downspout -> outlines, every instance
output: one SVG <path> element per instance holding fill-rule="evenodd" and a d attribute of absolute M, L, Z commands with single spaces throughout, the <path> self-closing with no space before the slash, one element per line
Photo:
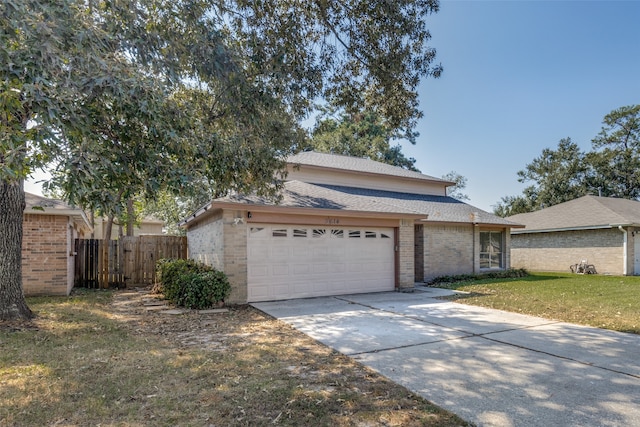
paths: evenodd
<path fill-rule="evenodd" d="M 623 234 L 623 275 L 627 276 L 627 252 L 628 232 L 622 226 L 618 226 L 618 228 Z"/>

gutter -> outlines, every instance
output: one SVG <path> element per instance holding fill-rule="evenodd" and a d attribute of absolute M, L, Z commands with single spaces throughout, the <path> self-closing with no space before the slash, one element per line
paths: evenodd
<path fill-rule="evenodd" d="M 625 277 L 628 273 L 627 268 L 627 252 L 628 238 L 628 234 L 627 230 L 622 227 L 624 226 L 619 225 L 618 228 L 623 234 L 623 274 Z"/>

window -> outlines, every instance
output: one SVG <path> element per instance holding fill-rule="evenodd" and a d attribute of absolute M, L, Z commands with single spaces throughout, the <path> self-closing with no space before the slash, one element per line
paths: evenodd
<path fill-rule="evenodd" d="M 480 231 L 480 269 L 503 268 L 503 233 L 499 231 Z"/>
<path fill-rule="evenodd" d="M 318 238 L 323 236 L 326 234 L 326 230 L 324 229 L 313 229 L 312 235 L 314 238 Z"/>
<path fill-rule="evenodd" d="M 287 237 L 287 229 L 274 229 L 272 232 L 272 236 L 275 237 Z"/>
<path fill-rule="evenodd" d="M 349 238 L 359 238 L 361 237 L 361 233 L 360 230 L 350 230 L 349 233 Z"/>
<path fill-rule="evenodd" d="M 391 237 L 385 233 L 381 233 L 380 236 L 380 237 L 384 239 L 389 238 Z"/>
<path fill-rule="evenodd" d="M 376 232 L 372 231 L 365 231 L 365 238 L 376 238 Z"/>
<path fill-rule="evenodd" d="M 307 237 L 307 229 L 294 229 L 293 232 L 293 237 Z"/>
<path fill-rule="evenodd" d="M 331 235 L 336 238 L 343 238 L 344 234 L 344 230 L 340 229 L 335 229 L 331 230 Z"/>

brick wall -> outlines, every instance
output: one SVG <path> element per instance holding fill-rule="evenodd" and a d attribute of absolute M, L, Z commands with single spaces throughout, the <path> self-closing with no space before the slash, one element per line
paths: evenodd
<path fill-rule="evenodd" d="M 189 257 L 221 270 L 227 275 L 232 286 L 231 295 L 226 301 L 230 303 L 247 303 L 247 231 L 246 220 L 238 223 L 235 218 L 246 218 L 246 211 L 225 211 L 224 214 L 213 215 L 195 224 L 188 229 L 187 234 Z"/>
<path fill-rule="evenodd" d="M 218 215 L 213 215 L 190 227 L 187 231 L 188 252 L 190 258 L 197 260 L 218 269 L 223 270 L 223 262 L 224 246 L 223 231 L 222 214 Z"/>
<path fill-rule="evenodd" d="M 246 211 L 225 211 L 223 216 L 224 234 L 224 271 L 227 275 L 232 285 L 232 291 L 228 301 L 232 303 L 247 303 L 248 291 L 247 287 L 248 279 L 247 248 L 247 238 Z M 236 218 L 241 218 L 245 220 L 237 223 Z"/>
<path fill-rule="evenodd" d="M 424 266 L 424 280 L 427 281 L 436 277 L 446 275 L 469 274 L 474 272 L 474 228 L 472 224 L 459 226 L 449 225 L 429 225 L 425 224 L 423 228 Z"/>
<path fill-rule="evenodd" d="M 415 229 L 413 220 L 401 220 L 399 229 L 398 230 L 399 235 L 398 237 L 399 267 L 398 276 L 399 280 L 398 287 L 402 289 L 410 288 L 414 287 L 415 281 L 415 260 L 414 256 L 415 244 L 414 237 Z"/>
<path fill-rule="evenodd" d="M 71 246 L 68 246 L 71 236 L 71 230 L 69 226 L 69 218 L 65 216 L 38 214 L 25 214 L 23 218 L 22 267 L 24 293 L 29 296 L 42 295 L 68 295 L 71 290 L 73 278 L 69 276 L 69 265 L 74 261 L 70 254 Z"/>
<path fill-rule="evenodd" d="M 624 271 L 623 233 L 617 229 L 602 229 L 598 230 L 566 231 L 561 232 L 516 234 L 511 236 L 511 263 L 514 268 L 525 268 L 531 271 L 556 271 L 569 272 L 569 266 L 586 259 L 590 264 L 594 264 L 598 273 L 622 275 Z"/>

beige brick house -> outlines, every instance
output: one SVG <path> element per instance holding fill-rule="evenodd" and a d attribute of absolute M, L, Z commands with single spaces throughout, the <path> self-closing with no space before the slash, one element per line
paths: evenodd
<path fill-rule="evenodd" d="M 366 159 L 304 151 L 288 160 L 288 176 L 279 205 L 257 196 L 234 195 L 214 200 L 185 220 L 190 256 L 223 270 L 234 284 L 230 301 L 239 303 L 413 288 L 415 283 L 442 275 L 469 273 L 508 268 L 510 264 L 509 253 L 510 228 L 518 225 L 447 196 L 446 189 L 452 182 Z"/>
<path fill-rule="evenodd" d="M 585 260 L 594 266 L 599 274 L 630 275 L 640 275 L 640 206 L 640 202 L 632 200 L 592 196 L 585 196 L 574 200 L 549 207 L 535 212 L 512 216 L 506 219 L 523 224 L 525 228 L 511 230 L 511 263 L 513 267 L 521 267 L 533 271 L 570 271 L 570 266 Z"/>
<path fill-rule="evenodd" d="M 81 209 L 74 208 L 59 200 L 49 199 L 26 192 L 26 206 L 23 217 L 22 268 L 24 294 L 28 296 L 43 295 L 69 295 L 74 283 L 74 242 L 76 238 L 87 236 L 92 231 L 87 218 Z"/>

